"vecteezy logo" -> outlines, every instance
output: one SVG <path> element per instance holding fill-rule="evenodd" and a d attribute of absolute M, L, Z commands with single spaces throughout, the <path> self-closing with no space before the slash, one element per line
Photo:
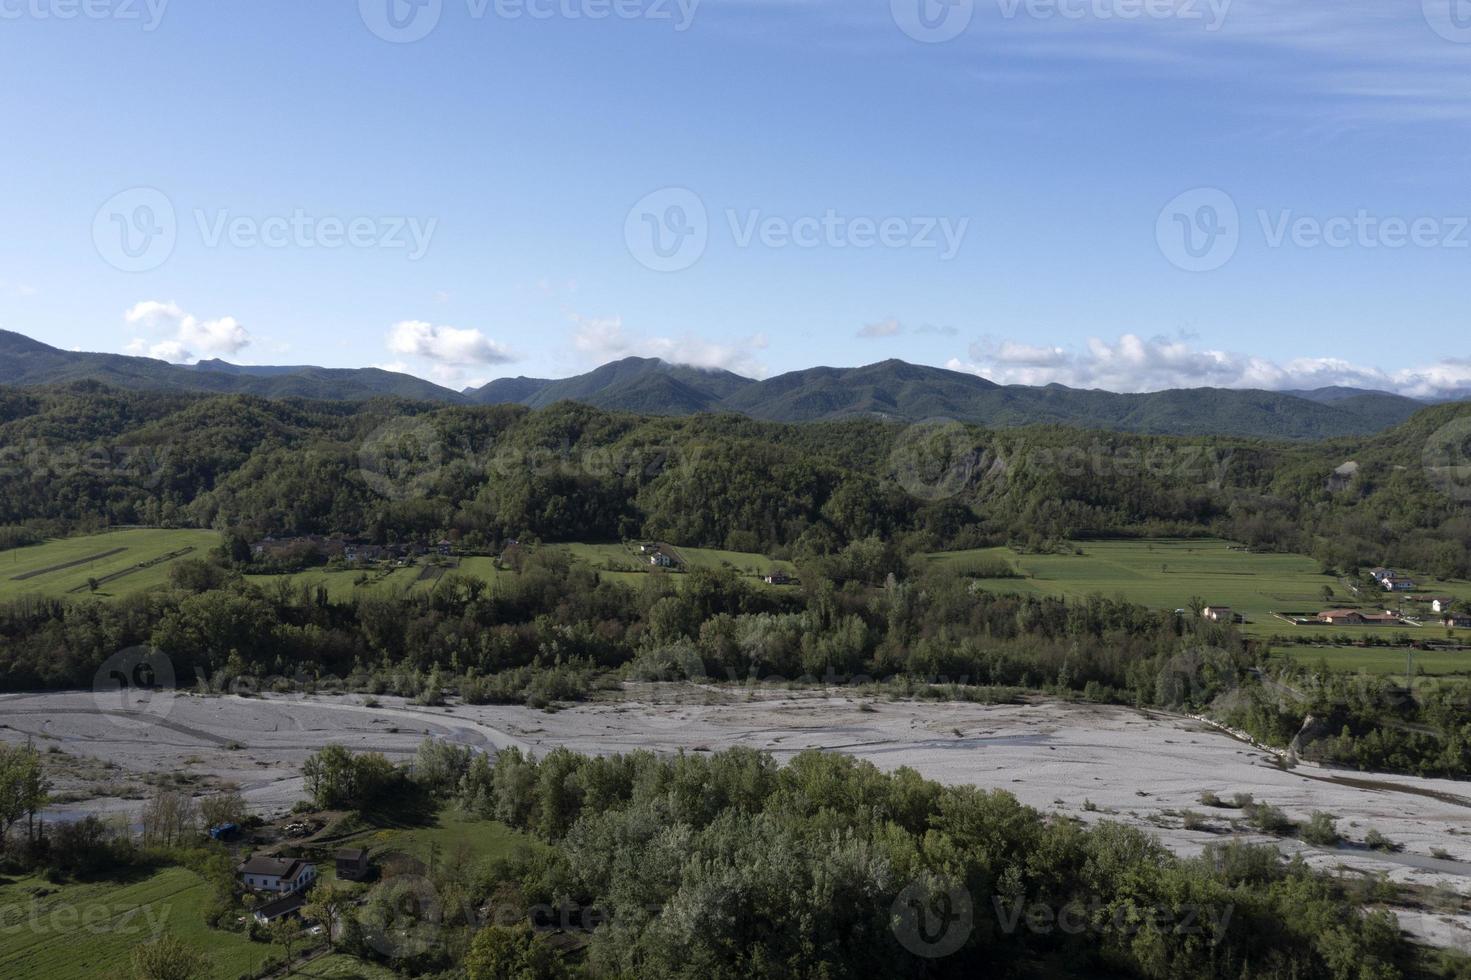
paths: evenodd
<path fill-rule="evenodd" d="M 92 232 L 94 244 L 100 256 L 113 267 L 125 272 L 146 272 L 162 266 L 172 254 L 177 240 L 177 221 L 173 204 L 165 194 L 157 189 L 140 187 L 123 191 L 105 202 L 95 215 Z"/>
<path fill-rule="evenodd" d="M 1471 43 L 1471 0 L 1422 0 L 1422 10 L 1427 22 L 1435 33 L 1447 40 L 1458 43 Z"/>
<path fill-rule="evenodd" d="M 1433 486 L 1452 499 L 1461 502 L 1471 501 L 1471 416 L 1461 416 L 1443 426 L 1430 436 L 1422 452 L 1422 461 L 1426 475 Z"/>
<path fill-rule="evenodd" d="M 917 499 L 932 502 L 953 498 L 966 490 L 981 468 L 981 457 L 973 434 L 964 424 L 948 419 L 934 419 L 910 425 L 897 436 L 890 453 L 890 467 L 895 479 L 906 492 Z"/>
<path fill-rule="evenodd" d="M 423 866 L 411 858 L 403 858 L 403 862 L 411 867 L 409 873 L 392 875 L 381 885 L 376 899 L 368 904 L 360 915 L 365 941 L 376 951 L 387 957 L 407 959 L 423 955 L 435 948 L 439 941 L 445 918 L 445 910 L 438 890 L 431 879 L 418 870 Z M 391 856 L 384 864 L 395 860 Z"/>
<path fill-rule="evenodd" d="M 624 232 L 626 245 L 631 255 L 641 264 L 656 272 L 676 272 L 690 268 L 702 257 L 708 244 L 709 230 L 708 214 L 701 198 L 691 190 L 684 188 L 665 188 L 646 195 L 627 214 Z"/>
<path fill-rule="evenodd" d="M 363 22 L 373 34 L 386 41 L 393 43 L 412 43 L 423 39 L 436 28 L 442 13 L 443 0 L 359 0 L 359 9 Z"/>
<path fill-rule="evenodd" d="M 917 956 L 934 959 L 951 955 L 962 948 L 973 931 L 973 907 L 969 893 L 960 886 L 943 887 L 939 882 L 913 882 L 900 893 L 891 907 L 891 921 L 894 934 L 904 948 Z"/>
<path fill-rule="evenodd" d="M 974 0 L 890 0 L 891 13 L 896 24 L 907 36 L 924 43 L 941 43 L 954 39 L 966 31 L 974 15 Z"/>
<path fill-rule="evenodd" d="M 358 453 L 359 473 L 371 489 L 391 500 L 402 501 L 425 496 L 443 467 L 444 453 L 437 430 L 428 420 L 417 417 L 401 417 L 392 419 L 372 432 L 361 445 Z"/>
<path fill-rule="evenodd" d="M 1213 188 L 1200 188 L 1178 195 L 1160 212 L 1156 227 L 1157 243 L 1163 255 L 1177 267 L 1189 272 L 1207 272 L 1221 268 L 1233 258 L 1239 245 L 1241 230 L 1238 210 L 1232 198 L 1223 191 Z"/>
<path fill-rule="evenodd" d="M 150 647 L 138 646 L 125 649 L 107 659 L 99 668 L 94 677 L 94 701 L 100 713 L 112 723 L 127 728 L 151 725 L 171 712 L 175 696 L 175 674 L 171 660 L 163 652 Z"/>

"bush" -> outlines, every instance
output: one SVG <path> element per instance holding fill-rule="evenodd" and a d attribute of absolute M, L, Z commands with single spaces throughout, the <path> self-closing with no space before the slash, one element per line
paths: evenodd
<path fill-rule="evenodd" d="M 1319 811 L 1313 813 L 1308 822 L 1301 827 L 1301 836 L 1304 841 L 1319 846 L 1333 846 L 1339 843 L 1342 839 L 1336 828 L 1336 818 L 1331 814 Z"/>
<path fill-rule="evenodd" d="M 1365 844 L 1371 849 L 1387 853 L 1394 853 L 1402 850 L 1404 846 L 1391 840 L 1377 829 L 1372 828 L 1366 833 Z"/>
<path fill-rule="evenodd" d="M 1281 809 L 1272 805 L 1263 803 L 1252 805 L 1247 811 L 1248 820 L 1252 826 L 1261 832 L 1276 835 L 1283 835 L 1291 833 L 1295 826 Z"/>

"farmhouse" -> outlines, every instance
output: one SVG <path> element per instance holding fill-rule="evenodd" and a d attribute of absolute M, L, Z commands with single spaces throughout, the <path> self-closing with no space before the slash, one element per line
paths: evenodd
<path fill-rule="evenodd" d="M 1202 617 L 1211 621 L 1219 623 L 1221 622 L 1230 623 L 1234 622 L 1234 614 L 1230 606 L 1206 606 L 1202 611 Z"/>
<path fill-rule="evenodd" d="M 1445 614 L 1450 612 L 1455 600 L 1448 597 L 1437 597 L 1430 600 L 1432 612 Z"/>
<path fill-rule="evenodd" d="M 1471 615 L 1465 614 L 1448 614 L 1443 617 L 1442 621 L 1443 627 L 1450 628 L 1471 629 Z"/>
<path fill-rule="evenodd" d="M 1403 575 L 1391 568 L 1374 568 L 1370 573 L 1372 578 L 1388 591 L 1401 592 L 1413 592 L 1417 587 L 1417 583 L 1412 579 Z"/>
<path fill-rule="evenodd" d="M 243 886 L 252 891 L 287 894 L 304 890 L 317 878 L 317 870 L 311 862 L 298 859 L 285 859 L 262 856 L 254 856 L 238 866 L 237 873 Z"/>
<path fill-rule="evenodd" d="M 662 552 L 657 552 L 650 555 L 649 560 L 651 565 L 666 568 L 673 567 L 675 564 L 674 560 L 668 555 Z"/>
<path fill-rule="evenodd" d="M 777 569 L 764 576 L 764 583 L 771 585 L 786 585 L 791 581 L 786 572 L 780 569 Z"/>

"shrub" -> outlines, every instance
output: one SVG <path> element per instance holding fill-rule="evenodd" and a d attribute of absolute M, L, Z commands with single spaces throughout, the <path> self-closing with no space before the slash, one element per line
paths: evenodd
<path fill-rule="evenodd" d="M 1293 830 L 1295 825 L 1280 808 L 1264 803 L 1252 805 L 1247 812 L 1248 820 L 1253 827 L 1264 833 L 1279 835 L 1284 835 L 1289 833 Z"/>
<path fill-rule="evenodd" d="M 1319 846 L 1333 846 L 1339 843 L 1342 838 L 1336 827 L 1336 818 L 1331 814 L 1321 811 L 1317 811 L 1312 814 L 1308 822 L 1301 827 L 1301 836 L 1304 841 Z"/>
<path fill-rule="evenodd" d="M 1366 833 L 1365 844 L 1371 849 L 1387 853 L 1397 852 L 1403 849 L 1402 845 L 1391 840 L 1377 829 L 1372 828 Z"/>

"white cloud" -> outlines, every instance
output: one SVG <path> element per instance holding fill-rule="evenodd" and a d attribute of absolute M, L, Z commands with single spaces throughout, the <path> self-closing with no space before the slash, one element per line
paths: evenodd
<path fill-rule="evenodd" d="M 153 340 L 135 336 L 128 346 L 128 351 L 178 363 L 191 361 L 202 355 L 235 355 L 251 343 L 251 335 L 235 318 L 228 316 L 211 320 L 202 320 L 182 310 L 177 303 L 150 300 L 137 303 L 123 315 L 126 323 L 153 336 Z"/>
<path fill-rule="evenodd" d="M 896 317 L 890 317 L 881 321 L 864 325 L 856 334 L 859 339 L 872 339 L 896 336 L 904 332 L 904 327 Z"/>
<path fill-rule="evenodd" d="M 440 368 L 476 364 L 501 364 L 515 359 L 506 347 L 484 335 L 480 330 L 434 325 L 424 321 L 402 321 L 391 327 L 388 337 L 388 348 L 394 355 L 420 357 L 433 362 Z"/>
<path fill-rule="evenodd" d="M 690 334 L 675 338 L 669 337 L 634 335 L 625 330 L 621 317 L 586 317 L 573 312 L 572 319 L 578 325 L 573 337 L 574 349 L 598 364 L 631 356 L 658 358 L 670 363 L 706 368 L 727 370 L 753 377 L 765 377 L 765 366 L 756 359 L 755 354 L 769 345 L 765 334 L 758 333 L 731 343 L 719 343 Z"/>
<path fill-rule="evenodd" d="M 1134 392 L 1196 387 L 1302 389 L 1336 386 L 1386 390 L 1417 398 L 1437 398 L 1471 386 L 1471 359 L 1449 359 L 1425 366 L 1389 371 L 1330 357 L 1308 357 L 1279 362 L 1258 356 L 1194 347 L 1185 339 L 1157 337 L 1148 339 L 1128 333 L 1112 343 L 1093 337 L 1081 351 L 1052 346 L 1036 346 L 1009 340 L 980 342 L 970 346 L 970 360 L 951 359 L 948 368 L 970 372 L 1003 384 L 1041 385 L 1057 383 L 1076 388 L 1100 388 L 1113 391 Z"/>

